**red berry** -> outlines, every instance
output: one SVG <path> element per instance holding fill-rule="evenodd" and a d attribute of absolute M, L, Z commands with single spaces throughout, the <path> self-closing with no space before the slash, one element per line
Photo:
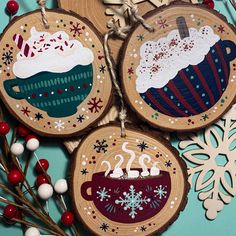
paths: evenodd
<path fill-rule="evenodd" d="M 9 0 L 6 7 L 8 12 L 12 15 L 16 14 L 19 8 L 19 6 L 18 2 L 14 0 L 10 0 L 10 2 Z"/>
<path fill-rule="evenodd" d="M 35 139 L 39 140 L 37 136 L 33 134 L 30 134 L 26 136 L 25 139 L 26 144 L 29 140 L 34 138 Z"/>
<path fill-rule="evenodd" d="M 36 169 L 38 173 L 44 173 L 45 170 L 46 171 L 47 171 L 49 167 L 49 162 L 45 159 L 40 159 L 36 164 Z M 42 170 L 44 169 L 44 171 Z"/>
<path fill-rule="evenodd" d="M 8 182 L 13 185 L 16 185 L 23 181 L 23 177 L 20 171 L 16 169 L 11 170 L 8 174 L 7 179 L 8 177 Z"/>
<path fill-rule="evenodd" d="M 9 127 L 8 123 L 4 122 L 0 122 L 0 135 L 4 135 L 5 136 L 10 130 L 10 125 Z"/>
<path fill-rule="evenodd" d="M 203 3 L 204 4 L 209 8 L 211 9 L 215 9 L 214 8 L 215 5 L 213 0 L 204 0 Z"/>
<path fill-rule="evenodd" d="M 9 204 L 11 205 L 8 205 L 4 208 L 3 215 L 5 218 L 10 219 L 14 218 L 18 213 L 18 210 L 16 206 Z"/>
<path fill-rule="evenodd" d="M 72 225 L 74 221 L 74 216 L 72 212 L 68 211 L 67 211 L 63 213 L 61 217 L 61 221 L 63 225 L 68 226 Z"/>
<path fill-rule="evenodd" d="M 50 179 L 49 175 L 47 179 L 47 177 L 43 174 L 38 176 L 37 175 L 36 184 L 39 188 L 40 185 L 47 183 L 45 184 L 49 184 L 48 178 L 49 178 Z"/>
<path fill-rule="evenodd" d="M 24 137 L 30 134 L 30 130 L 29 130 L 24 126 L 23 125 L 19 125 L 17 128 L 17 133 L 18 131 L 19 136 Z"/>

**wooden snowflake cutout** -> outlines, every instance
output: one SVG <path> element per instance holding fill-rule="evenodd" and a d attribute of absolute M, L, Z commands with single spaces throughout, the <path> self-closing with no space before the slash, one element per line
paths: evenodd
<path fill-rule="evenodd" d="M 206 210 L 206 217 L 211 220 L 214 220 L 219 212 L 223 209 L 224 204 L 229 204 L 234 196 L 236 195 L 236 124 L 236 105 L 234 105 L 228 113 L 219 121 L 203 131 L 180 138 L 179 148 L 183 150 L 182 155 L 186 161 L 188 166 L 189 182 L 195 187 L 195 191 L 199 193 L 198 197 L 203 203 L 203 205 Z M 195 184 L 193 182 L 193 176 L 197 177 Z"/>
<path fill-rule="evenodd" d="M 107 16 L 108 15 L 113 17 L 112 18 L 108 23 L 108 25 L 113 22 L 113 21 L 117 23 L 118 26 L 122 28 L 126 26 L 127 24 L 126 17 L 127 19 L 130 14 L 130 7 L 125 4 L 124 5 L 124 0 L 103 0 L 103 3 L 112 7 L 107 7 L 105 12 Z M 133 2 L 138 8 L 138 4 L 145 2 L 148 2 L 156 7 L 159 7 L 163 5 L 167 5 L 174 0 L 133 0 Z M 199 3 L 199 0 L 192 0 L 191 2 L 195 4 L 195 3 Z M 115 8 L 114 9 L 115 6 L 119 6 Z"/>

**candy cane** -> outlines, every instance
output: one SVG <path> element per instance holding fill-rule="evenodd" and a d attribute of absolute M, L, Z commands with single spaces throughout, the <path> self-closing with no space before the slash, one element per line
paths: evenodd
<path fill-rule="evenodd" d="M 31 49 L 29 45 L 24 41 L 23 37 L 19 34 L 15 34 L 13 37 L 13 39 L 15 42 L 17 46 L 26 57 L 33 57 L 35 55 L 33 51 Z"/>

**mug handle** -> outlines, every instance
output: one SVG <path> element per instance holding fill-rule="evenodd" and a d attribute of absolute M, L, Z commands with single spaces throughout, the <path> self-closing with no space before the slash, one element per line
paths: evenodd
<path fill-rule="evenodd" d="M 13 97 L 11 98 L 19 99 L 23 99 L 24 97 L 22 93 L 14 91 L 13 88 L 13 87 L 18 86 L 17 79 L 10 79 L 12 80 L 8 80 L 4 81 L 4 87 L 9 96 Z"/>
<path fill-rule="evenodd" d="M 225 51 L 228 47 L 230 50 L 230 51 L 228 54 L 226 50 L 226 52 L 228 56 L 229 60 L 230 61 L 234 60 L 236 57 L 236 44 L 233 42 L 229 40 L 225 40 L 223 41 L 225 49 Z"/>
<path fill-rule="evenodd" d="M 91 181 L 86 181 L 88 182 L 84 182 L 81 187 L 81 193 L 82 197 L 88 201 L 92 201 L 93 200 L 92 195 L 88 195 L 87 190 L 89 189 L 87 188 L 92 188 L 93 186 L 93 182 Z"/>

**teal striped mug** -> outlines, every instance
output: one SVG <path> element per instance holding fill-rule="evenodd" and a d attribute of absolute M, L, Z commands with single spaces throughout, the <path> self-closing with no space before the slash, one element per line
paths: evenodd
<path fill-rule="evenodd" d="M 26 79 L 22 79 L 18 78 L 4 81 L 4 87 L 8 95 L 15 99 L 22 100 L 20 99 L 25 99 L 33 106 L 38 108 L 43 111 L 47 112 L 48 116 L 53 117 L 65 117 L 73 115 L 77 112 L 77 108 L 84 100 L 89 94 L 92 88 L 93 82 L 93 69 L 92 64 L 84 66 L 78 65 L 71 70 L 67 72 L 63 73 L 59 73 L 43 72 L 37 74 Z M 14 91 L 14 87 L 18 87 L 20 91 Z"/>

